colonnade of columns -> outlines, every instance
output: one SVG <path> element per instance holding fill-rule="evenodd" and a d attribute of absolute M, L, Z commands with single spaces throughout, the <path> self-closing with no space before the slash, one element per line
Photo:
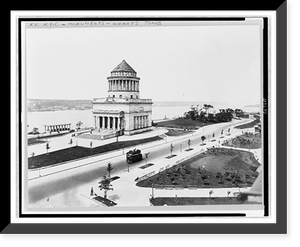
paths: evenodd
<path fill-rule="evenodd" d="M 139 129 L 143 128 L 148 127 L 148 116 L 137 116 L 135 117 L 134 118 L 134 129 Z"/>
<path fill-rule="evenodd" d="M 105 129 L 120 130 L 121 128 L 121 117 L 107 116 L 94 116 L 95 126 L 95 128 L 100 129 Z"/>
<path fill-rule="evenodd" d="M 60 124 L 58 125 L 45 125 L 45 131 L 61 131 L 70 130 L 71 128 L 71 124 Z"/>
<path fill-rule="evenodd" d="M 134 80 L 109 80 L 109 91 L 139 91 L 139 82 Z"/>

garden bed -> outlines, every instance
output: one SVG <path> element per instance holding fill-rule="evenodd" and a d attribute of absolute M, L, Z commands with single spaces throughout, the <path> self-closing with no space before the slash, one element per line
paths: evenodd
<path fill-rule="evenodd" d="M 223 144 L 221 145 L 225 146 L 241 148 L 250 149 L 257 149 L 261 148 L 261 133 L 254 134 L 252 133 L 246 133 L 244 134 L 226 142 Z"/>
<path fill-rule="evenodd" d="M 260 204 L 256 202 L 253 202 L 239 200 L 237 197 L 184 197 L 156 197 L 158 198 L 154 198 L 150 199 L 150 203 L 151 202 L 153 206 L 162 206 L 166 205 L 168 206 L 189 205 L 225 205 L 246 204 Z"/>
<path fill-rule="evenodd" d="M 172 154 L 174 155 L 170 155 L 164 158 L 169 159 L 170 159 L 177 156 L 177 155 Z"/>
<path fill-rule="evenodd" d="M 180 164 L 176 165 L 150 177 L 137 183 L 136 185 L 142 187 L 153 187 L 151 185 L 165 187 L 180 186 L 186 188 L 193 186 L 199 188 L 216 188 L 251 187 L 253 183 L 258 175 L 257 169 L 260 164 L 259 163 L 251 152 L 224 148 L 210 148 L 208 151 Z"/>
<path fill-rule="evenodd" d="M 153 163 L 149 163 L 145 165 L 139 167 L 140 169 L 144 169 L 154 165 Z"/>
<path fill-rule="evenodd" d="M 243 129 L 252 128 L 259 123 L 260 123 L 260 119 L 258 118 L 253 121 L 249 123 L 241 125 L 239 125 L 233 128 L 239 129 Z"/>
<path fill-rule="evenodd" d="M 93 198 L 95 200 L 100 202 L 105 205 L 109 207 L 112 207 L 117 205 L 118 204 L 108 199 L 104 198 L 100 196 L 97 196 Z"/>
<path fill-rule="evenodd" d="M 215 124 L 216 123 L 207 122 L 209 123 L 204 123 L 198 120 L 194 120 L 181 118 L 179 118 L 175 119 L 166 121 L 159 122 L 155 125 L 158 127 L 176 128 L 180 128 L 184 130 L 195 130 L 201 127 L 213 124 Z"/>

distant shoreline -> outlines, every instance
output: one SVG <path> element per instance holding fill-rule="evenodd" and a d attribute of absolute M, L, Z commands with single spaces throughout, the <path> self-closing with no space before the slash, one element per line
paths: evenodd
<path fill-rule="evenodd" d="M 92 100 L 72 100 L 52 99 L 28 99 L 27 104 L 27 108 L 28 112 L 45 112 L 58 111 L 79 110 L 92 110 Z M 227 104 L 229 108 L 234 108 L 226 103 L 218 102 L 214 102 L 182 101 L 153 101 L 153 107 L 182 107 L 194 105 L 199 105 L 208 104 L 220 106 L 220 105 L 224 105 L 224 109 Z M 260 107 L 260 104 L 254 104 L 252 105 L 248 105 L 243 107 Z"/>

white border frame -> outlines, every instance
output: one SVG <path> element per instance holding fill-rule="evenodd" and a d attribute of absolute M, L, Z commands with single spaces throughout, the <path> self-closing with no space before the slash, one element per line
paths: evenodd
<path fill-rule="evenodd" d="M 270 29 L 271 51 L 271 74 L 269 78 L 272 84 L 270 92 L 272 96 L 270 105 L 271 119 L 269 128 L 271 141 L 270 146 L 271 156 L 269 162 L 272 162 L 272 167 L 276 167 L 276 134 L 276 55 L 276 11 L 182 11 L 139 11 L 139 15 L 134 11 L 123 11 L 121 13 L 118 11 L 30 11 L 12 11 L 11 14 L 11 79 L 11 123 L 13 127 L 11 134 L 11 189 L 11 222 L 16 223 L 113 223 L 158 223 L 162 222 L 167 223 L 276 223 L 276 169 L 269 169 L 270 173 L 270 217 L 258 218 L 235 218 L 231 219 L 203 218 L 165 218 L 159 219 L 150 217 L 141 219 L 135 218 L 99 218 L 95 219 L 89 218 L 72 219 L 68 218 L 49 218 L 45 219 L 35 218 L 18 218 L 18 206 L 16 200 L 18 196 L 17 190 L 14 189 L 18 183 L 18 172 L 15 165 L 17 163 L 18 147 L 17 141 L 18 139 L 17 132 L 14 126 L 18 127 L 17 116 L 18 116 L 17 107 L 17 101 L 18 93 L 17 89 L 18 73 L 17 62 L 18 58 L 17 49 L 18 45 L 17 34 L 18 18 L 35 17 L 130 17 L 223 17 L 256 17 L 269 16 L 271 21 Z M 24 114 L 21 118 L 24 119 Z"/>

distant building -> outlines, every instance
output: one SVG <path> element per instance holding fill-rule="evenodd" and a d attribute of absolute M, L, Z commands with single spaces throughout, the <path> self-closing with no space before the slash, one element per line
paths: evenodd
<path fill-rule="evenodd" d="M 152 121 L 152 105 L 153 103 L 151 99 L 140 99 L 139 85 L 140 79 L 137 75 L 136 71 L 124 60 L 111 71 L 111 76 L 108 77 L 108 96 L 104 98 L 95 98 L 92 103 L 93 107 L 94 127 L 99 131 L 109 131 L 112 133 L 119 131 L 126 135 L 130 135 L 140 133 L 151 129 Z"/>

